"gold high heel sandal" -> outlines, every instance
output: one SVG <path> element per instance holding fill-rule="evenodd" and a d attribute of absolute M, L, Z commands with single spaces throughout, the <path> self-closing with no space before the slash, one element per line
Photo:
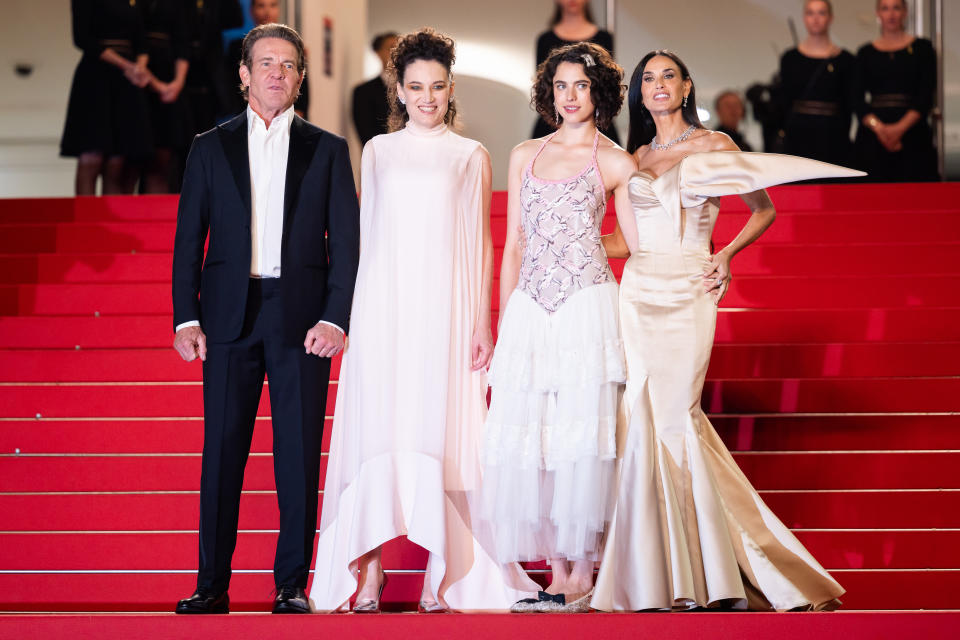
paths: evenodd
<path fill-rule="evenodd" d="M 352 611 L 356 613 L 366 614 L 371 613 L 381 613 L 381 599 L 383 591 L 387 581 L 387 576 L 385 572 L 381 571 L 381 580 L 377 597 L 374 599 L 367 599 L 360 601 L 358 600 L 354 605 Z"/>

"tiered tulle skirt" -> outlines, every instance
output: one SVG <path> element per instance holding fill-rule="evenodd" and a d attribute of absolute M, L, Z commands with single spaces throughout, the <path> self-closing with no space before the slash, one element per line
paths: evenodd
<path fill-rule="evenodd" d="M 548 313 L 521 290 L 513 292 L 505 309 L 489 377 L 492 390 L 491 404 L 483 435 L 482 454 L 484 477 L 481 493 L 483 518 L 492 525 L 497 559 L 502 562 L 539 560 L 557 557 L 598 560 L 604 528 L 611 515 L 616 446 L 616 417 L 619 389 L 626 376 L 617 316 L 617 283 L 611 282 L 588 287 L 571 296 L 555 313 Z"/>

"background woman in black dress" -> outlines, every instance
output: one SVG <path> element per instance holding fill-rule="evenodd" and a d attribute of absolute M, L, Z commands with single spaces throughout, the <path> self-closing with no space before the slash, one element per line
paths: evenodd
<path fill-rule="evenodd" d="M 147 103 L 143 88 L 150 79 L 141 10 L 135 0 L 71 0 L 74 44 L 84 52 L 74 75 L 61 145 L 61 156 L 78 158 L 76 195 L 95 195 L 97 177 L 103 174 L 103 194 L 132 193 L 140 163 L 151 154 L 151 136 L 147 113 Z"/>
<path fill-rule="evenodd" d="M 186 108 L 181 96 L 189 68 L 188 47 L 187 4 L 195 0 L 142 0 L 150 74 L 148 95 L 149 111 L 155 146 L 152 157 L 145 168 L 140 189 L 142 193 L 167 193 L 171 191 L 171 161 L 175 151 L 185 151 L 192 137 L 186 129 Z"/>
<path fill-rule="evenodd" d="M 851 117 L 859 102 L 857 87 L 856 60 L 851 53 L 834 44 L 830 39 L 829 28 L 833 18 L 832 6 L 828 0 L 805 0 L 803 20 L 808 34 L 805 40 L 782 56 L 780 64 L 782 112 L 784 116 L 785 152 L 849 167 L 853 161 L 850 134 Z"/>
<path fill-rule="evenodd" d="M 588 0 L 555 0 L 555 9 L 550 22 L 550 28 L 538 35 L 536 51 L 536 62 L 538 67 L 546 60 L 553 49 L 583 41 L 595 43 L 603 47 L 613 56 L 613 36 L 607 31 L 598 27 L 594 21 Z M 549 123 L 541 117 L 537 121 L 532 134 L 532 138 L 540 138 L 554 132 L 559 124 Z M 600 131 L 619 145 L 620 140 L 615 126 L 611 123 L 609 127 Z"/>
<path fill-rule="evenodd" d="M 937 159 L 928 117 L 933 106 L 936 87 L 936 53 L 930 40 L 914 37 L 905 32 L 904 24 L 907 12 L 906 0 L 877 0 L 876 7 L 882 34 L 872 42 L 862 46 L 857 55 L 863 89 L 870 97 L 863 96 L 858 111 L 860 122 L 855 142 L 856 166 L 869 174 L 868 180 L 882 182 L 938 181 Z"/>

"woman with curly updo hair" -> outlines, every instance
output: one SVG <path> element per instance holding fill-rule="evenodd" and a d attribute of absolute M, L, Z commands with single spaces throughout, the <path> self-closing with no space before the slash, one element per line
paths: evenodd
<path fill-rule="evenodd" d="M 454 119 L 453 40 L 428 28 L 401 37 L 390 58 L 391 132 L 373 137 L 363 148 L 361 178 L 361 255 L 353 304 L 350 339 L 342 361 L 318 539 L 317 568 L 309 597 L 316 611 L 346 610 L 355 591 L 354 613 L 378 613 L 387 575 L 381 563 L 381 545 L 402 535 L 429 553 L 419 606 L 421 612 L 502 608 L 537 588 L 516 565 L 501 568 L 477 541 L 471 529 L 470 504 L 480 482 L 477 444 L 486 413 L 486 369 L 492 356 L 491 313 L 493 249 L 490 231 L 491 163 L 483 145 L 454 133 L 449 125 Z M 409 554 L 404 554 L 401 569 L 410 570 Z"/>
<path fill-rule="evenodd" d="M 508 223 L 500 280 L 501 315 L 498 342 L 491 365 L 492 402 L 484 433 L 482 509 L 484 520 L 491 523 L 498 561 L 549 561 L 552 571 L 551 585 L 534 598 L 520 600 L 512 611 L 588 611 L 595 563 L 600 558 L 601 542 L 611 506 L 616 452 L 615 434 L 618 387 L 626 378 L 617 319 L 618 287 L 600 240 L 600 227 L 608 199 L 615 194 L 618 212 L 630 212 L 626 186 L 636 167 L 632 157 L 597 130 L 619 112 L 624 95 L 623 72 L 603 48 L 588 42 L 557 48 L 540 67 L 532 91 L 532 105 L 559 128 L 549 136 L 520 143 L 511 153 L 508 180 Z"/>

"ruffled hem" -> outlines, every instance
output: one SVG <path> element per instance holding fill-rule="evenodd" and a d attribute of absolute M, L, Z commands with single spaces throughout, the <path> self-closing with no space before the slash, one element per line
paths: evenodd
<path fill-rule="evenodd" d="M 490 410 L 485 424 L 481 449 L 481 461 L 484 466 L 508 466 L 520 469 L 556 469 L 560 464 L 586 458 L 614 459 L 616 455 L 616 406 L 618 395 L 618 384 L 608 383 L 591 389 L 563 391 L 556 393 L 540 393 L 493 389 Z"/>
<path fill-rule="evenodd" d="M 575 294 L 555 313 L 548 313 L 524 292 L 517 290 L 512 293 L 505 308 L 495 351 L 488 377 L 491 386 L 533 391 L 553 391 L 564 388 L 593 386 L 608 382 L 623 382 L 626 376 L 623 346 L 620 336 L 617 308 L 618 286 L 614 281 L 588 287 Z"/>
<path fill-rule="evenodd" d="M 520 469 L 508 466 L 491 466 L 486 468 L 481 500 L 481 515 L 492 529 L 497 562 L 536 561 L 560 557 L 572 560 L 599 560 L 604 529 L 612 511 L 615 459 L 585 458 L 576 461 L 564 462 L 551 471 L 529 468 Z"/>

